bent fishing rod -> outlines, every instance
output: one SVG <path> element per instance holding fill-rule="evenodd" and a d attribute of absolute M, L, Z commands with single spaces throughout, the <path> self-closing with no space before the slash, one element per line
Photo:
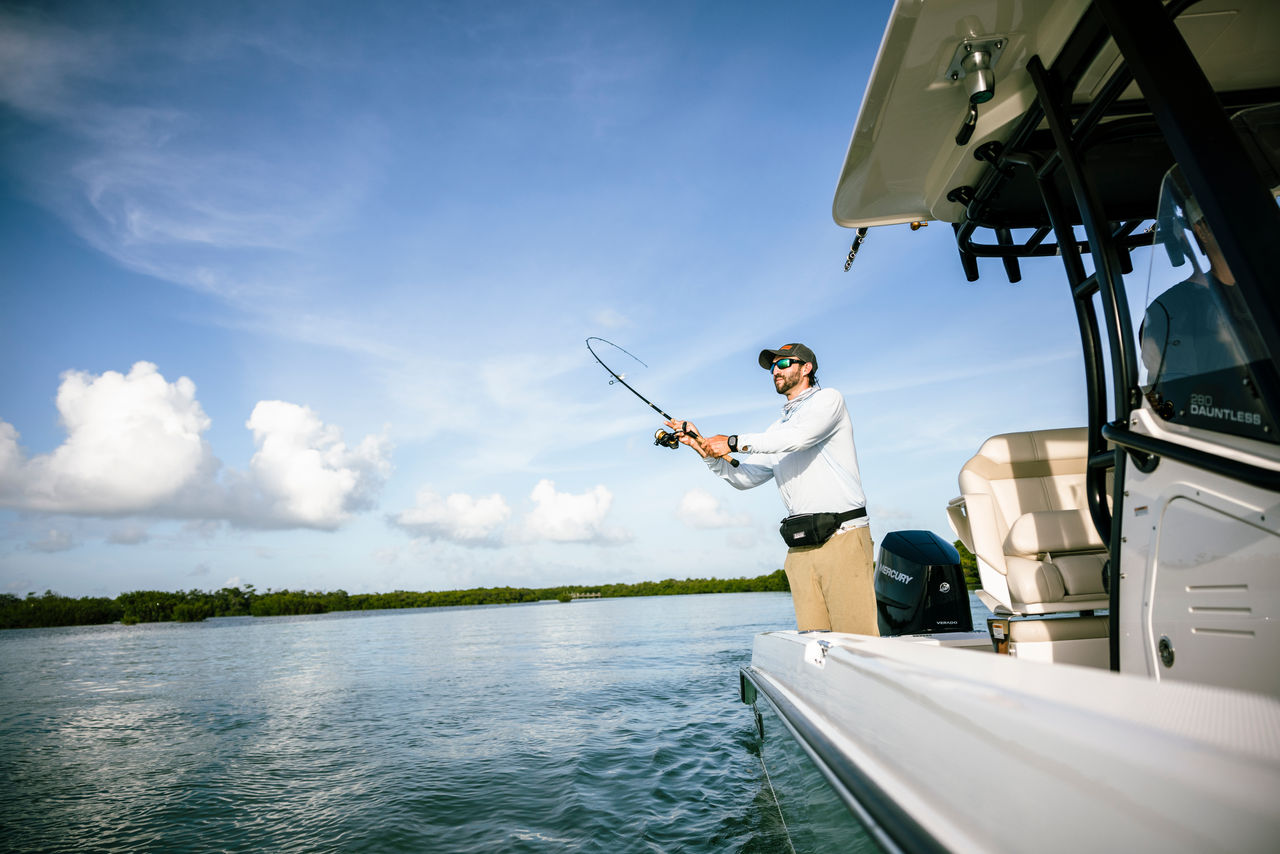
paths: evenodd
<path fill-rule="evenodd" d="M 586 345 L 593 358 L 614 378 L 610 382 L 611 386 L 614 382 L 620 383 L 667 421 L 673 421 L 674 417 L 664 411 L 648 399 L 627 382 L 624 374 L 617 373 L 604 362 L 592 347 L 591 341 L 599 341 L 620 351 L 647 368 L 647 364 L 623 348 L 606 339 L 593 336 L 586 339 Z M 668 432 L 660 428 L 655 433 L 654 444 L 674 449 L 678 448 L 679 440 L 676 432 Z M 688 422 L 682 422 L 683 432 L 697 440 L 701 438 L 695 432 L 688 430 Z M 739 466 L 739 460 L 727 455 L 724 458 L 734 467 Z"/>

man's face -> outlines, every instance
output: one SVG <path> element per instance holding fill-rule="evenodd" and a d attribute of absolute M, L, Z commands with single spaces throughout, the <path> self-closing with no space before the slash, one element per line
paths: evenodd
<path fill-rule="evenodd" d="M 776 390 L 779 394 L 787 395 L 800 384 L 804 377 L 803 368 L 804 363 L 794 359 L 783 358 L 773 363 L 772 372 Z M 788 364 L 784 369 L 779 363 Z"/>

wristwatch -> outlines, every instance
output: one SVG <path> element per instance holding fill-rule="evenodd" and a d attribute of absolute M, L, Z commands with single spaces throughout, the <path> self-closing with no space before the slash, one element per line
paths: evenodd
<path fill-rule="evenodd" d="M 727 437 L 727 442 L 730 452 L 738 452 L 738 436 L 735 434 Z"/>

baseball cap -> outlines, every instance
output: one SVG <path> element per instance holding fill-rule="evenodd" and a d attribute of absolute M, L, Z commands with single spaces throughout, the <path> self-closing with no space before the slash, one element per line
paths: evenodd
<path fill-rule="evenodd" d="M 815 372 L 818 366 L 816 357 L 812 350 L 803 344 L 799 343 L 788 343 L 777 349 L 765 349 L 760 352 L 758 360 L 761 367 L 771 371 L 773 362 L 780 358 L 788 357 L 795 358 L 803 362 L 812 363 Z"/>

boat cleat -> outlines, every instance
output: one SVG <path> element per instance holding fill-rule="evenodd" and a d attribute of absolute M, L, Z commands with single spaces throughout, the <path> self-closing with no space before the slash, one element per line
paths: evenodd
<path fill-rule="evenodd" d="M 804 652 L 804 661 L 809 664 L 822 668 L 825 666 L 825 660 L 828 652 L 832 646 L 830 642 L 825 640 L 815 639 L 806 644 Z"/>

